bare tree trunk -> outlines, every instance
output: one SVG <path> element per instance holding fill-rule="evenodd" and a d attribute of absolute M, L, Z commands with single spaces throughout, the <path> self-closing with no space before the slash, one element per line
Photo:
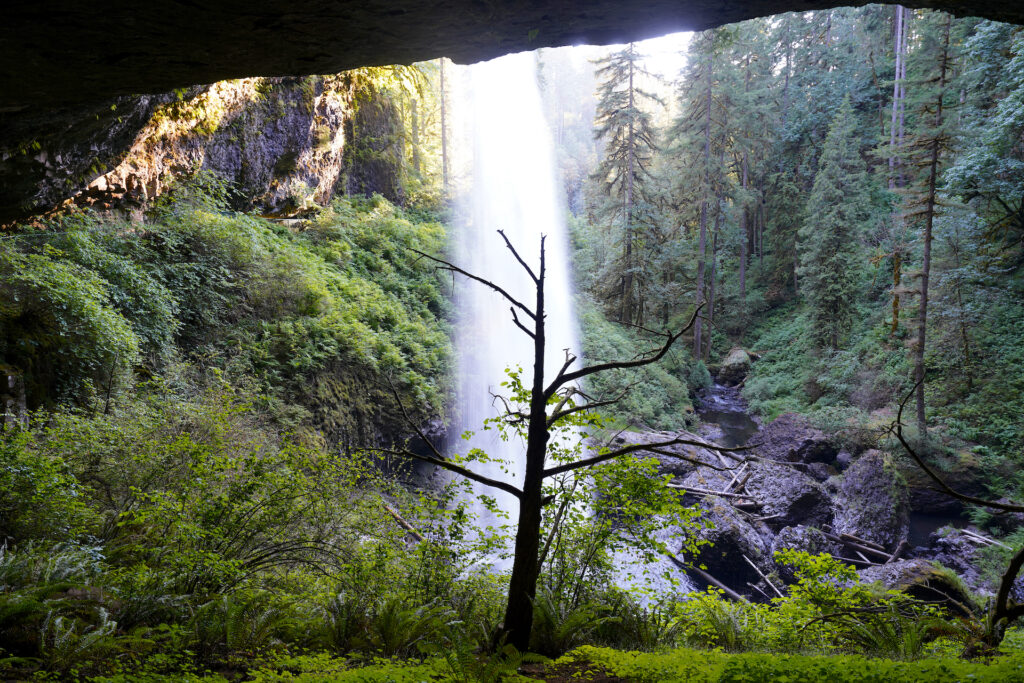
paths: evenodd
<path fill-rule="evenodd" d="M 418 177 L 421 172 L 420 143 L 419 130 L 418 102 L 414 95 L 411 99 L 411 114 L 412 160 L 413 170 Z"/>
<path fill-rule="evenodd" d="M 744 149 L 742 167 L 742 186 L 744 199 L 740 214 L 740 230 L 741 228 L 739 274 L 741 306 L 745 305 L 746 295 L 746 275 L 748 251 L 753 246 L 754 236 L 749 224 L 748 217 L 749 212 L 746 201 L 746 194 L 748 187 L 748 152 Z"/>
<path fill-rule="evenodd" d="M 504 624 L 509 643 L 523 653 L 528 650 L 533 621 L 533 603 L 539 571 L 539 558 L 543 502 L 542 491 L 547 446 L 550 435 L 548 430 L 544 369 L 546 343 L 545 330 L 545 257 L 542 243 L 539 277 L 536 281 L 535 323 L 533 332 L 534 352 L 533 375 L 527 436 L 526 469 L 519 505 L 519 516 Z"/>
<path fill-rule="evenodd" d="M 888 158 L 889 176 L 889 188 L 893 190 L 896 186 L 897 146 L 900 110 L 900 103 L 902 98 L 901 81 L 903 53 L 904 8 L 900 5 L 895 5 L 894 34 L 894 80 L 891 113 L 890 130 L 890 154 Z"/>
<path fill-rule="evenodd" d="M 917 383 L 916 398 L 916 419 L 919 432 L 922 438 L 926 437 L 927 429 L 924 386 L 927 315 L 933 224 L 937 205 L 936 188 L 942 142 L 943 106 L 946 83 L 952 15 L 947 15 L 940 69 L 937 100 L 933 122 L 934 128 L 929 165 L 928 187 L 924 214 L 923 259 L 922 268 L 917 343 L 915 350 L 915 379 Z"/>
<path fill-rule="evenodd" d="M 700 211 L 696 292 L 696 305 L 700 306 L 705 300 L 704 293 L 705 265 L 707 234 L 707 215 L 709 207 L 710 183 L 710 157 L 711 117 L 713 66 L 712 56 L 710 50 L 707 56 L 706 77 L 705 110 L 704 133 L 704 155 L 705 173 L 703 195 Z M 694 338 L 694 359 L 702 358 L 702 323 L 698 322 L 695 327 Z"/>

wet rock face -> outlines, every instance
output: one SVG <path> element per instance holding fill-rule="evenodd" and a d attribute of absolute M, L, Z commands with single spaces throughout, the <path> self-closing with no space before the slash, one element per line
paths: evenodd
<path fill-rule="evenodd" d="M 120 163 L 156 109 L 173 101 L 174 94 L 164 95 L 122 96 L 87 105 L 31 108 L 32 116 L 20 116 L 0 110 L 0 225 L 53 207 Z"/>
<path fill-rule="evenodd" d="M 881 545 L 892 552 L 908 535 L 910 507 L 905 482 L 887 456 L 874 450 L 863 454 L 851 465 L 837 482 L 838 489 L 834 498 L 835 530 L 837 534 L 850 534 Z"/>
<path fill-rule="evenodd" d="M 805 474 L 784 465 L 767 462 L 756 462 L 750 465 L 752 474 L 746 482 L 746 491 L 763 504 L 761 511 L 762 516 L 775 517 L 769 522 L 774 526 L 784 526 L 802 524 L 818 527 L 831 523 L 833 517 L 831 500 L 825 489 L 817 482 Z"/>
<path fill-rule="evenodd" d="M 710 545 L 701 546 L 695 558 L 687 558 L 694 564 L 703 564 L 711 575 L 734 589 L 746 591 L 748 582 L 756 584 L 760 581 L 759 575 L 743 557 L 747 558 L 766 574 L 773 570 L 771 555 L 771 533 L 763 524 L 751 522 L 722 498 L 708 497 L 701 504 L 704 519 L 712 523 L 711 528 L 702 529 L 698 534 L 700 538 L 710 541 Z"/>
<path fill-rule="evenodd" d="M 758 444 L 754 452 L 761 457 L 778 461 L 810 463 L 816 462 L 828 464 L 834 461 L 839 452 L 828 435 L 812 426 L 807 418 L 795 413 L 785 413 L 761 428 L 749 441 L 753 444 Z"/>
<path fill-rule="evenodd" d="M 303 79 L 250 79 L 218 83 L 158 108 L 116 168 L 91 182 L 75 201 L 101 208 L 145 205 L 164 192 L 177 179 L 203 169 L 231 181 L 236 189 L 235 208 L 273 215 L 290 215 L 326 202 L 333 194 L 344 169 L 345 124 L 350 116 L 350 95 L 340 80 L 314 77 Z"/>
<path fill-rule="evenodd" d="M 726 386 L 734 386 L 742 382 L 746 377 L 749 372 L 752 360 L 750 355 L 743 349 L 739 348 L 733 348 L 721 364 L 717 377 L 717 381 Z"/>
<path fill-rule="evenodd" d="M 372 92 L 356 91 L 347 76 L 232 80 L 162 96 L 122 98 L 94 114 L 84 111 L 73 129 L 40 138 L 35 130 L 20 131 L 29 146 L 28 153 L 0 153 L 0 223 L 49 210 L 67 200 L 83 207 L 128 209 L 141 208 L 165 192 L 172 183 L 199 170 L 210 171 L 234 184 L 233 207 L 279 217 L 299 214 L 325 203 L 340 189 L 362 194 L 380 193 L 392 201 L 401 201 L 401 114 L 390 100 Z"/>

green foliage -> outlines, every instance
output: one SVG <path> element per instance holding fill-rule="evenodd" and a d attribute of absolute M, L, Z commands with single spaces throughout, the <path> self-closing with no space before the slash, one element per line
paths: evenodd
<path fill-rule="evenodd" d="M 726 682 L 783 680 L 810 683 L 818 681 L 908 683 L 921 681 L 950 682 L 967 680 L 978 681 L 1024 681 L 1024 664 L 1019 657 L 1002 659 L 989 664 L 968 662 L 955 659 L 934 659 L 915 662 L 900 662 L 872 659 L 854 655 L 817 657 L 793 655 L 753 654 L 730 654 L 682 649 L 656 654 L 617 651 L 589 646 L 585 646 L 558 660 L 554 666 L 566 665 L 579 670 L 603 670 L 608 676 L 616 676 L 640 683 L 676 681 L 720 683 Z"/>
<path fill-rule="evenodd" d="M 139 351 L 139 340 L 129 324 L 112 306 L 105 282 L 96 274 L 76 264 L 64 262 L 60 250 L 45 244 L 41 253 L 23 253 L 8 249 L 0 250 L 0 321 L 0 356 L 12 372 L 24 377 L 27 397 L 32 407 L 63 400 L 84 401 L 117 385 L 121 389 Z"/>
<path fill-rule="evenodd" d="M 840 348 L 840 342 L 851 326 L 857 294 L 856 257 L 861 228 L 868 214 L 869 202 L 864 166 L 853 139 L 855 121 L 848 96 L 836 113 L 826 137 L 813 187 L 807 201 L 805 221 L 799 232 L 800 266 L 798 274 L 802 282 L 802 293 L 808 300 L 813 322 L 811 330 L 820 348 Z"/>
<path fill-rule="evenodd" d="M 604 614 L 607 610 L 601 605 L 590 603 L 574 605 L 562 595 L 554 592 L 549 588 L 542 586 L 538 590 L 534 603 L 534 629 L 531 636 L 530 650 L 546 656 L 558 656 L 583 643 L 593 631 L 599 628 L 612 618 Z"/>
<path fill-rule="evenodd" d="M 15 539 L 20 542 L 43 539 L 50 541 L 63 541 L 77 539 L 87 532 L 95 529 L 98 521 L 95 511 L 89 508 L 83 497 L 84 488 L 59 454 L 41 453 L 31 448 L 32 433 L 28 431 L 17 430 L 0 437 L 0 537 L 5 543 Z"/>
<path fill-rule="evenodd" d="M 618 402 L 607 409 L 608 416 L 624 424 L 641 425 L 658 429 L 677 429 L 691 426 L 693 421 L 693 408 L 690 398 L 690 389 L 698 389 L 697 382 L 703 382 L 707 371 L 691 361 L 682 345 L 677 343 L 662 362 L 636 370 L 616 371 L 593 376 L 588 379 L 588 391 L 596 395 L 613 396 L 620 394 L 624 388 L 629 387 L 629 392 Z M 654 345 L 631 330 L 608 321 L 594 304 L 581 298 L 579 304 L 583 341 L 584 356 L 596 363 L 633 357 L 637 349 Z"/>
<path fill-rule="evenodd" d="M 436 252 L 443 248 L 444 230 L 437 222 L 411 218 L 381 198 L 336 202 L 297 232 L 227 209 L 232 189 L 213 175 L 200 174 L 157 202 L 152 222 L 139 227 L 82 213 L 56 224 L 54 234 L 21 235 L 0 257 L 0 357 L 10 373 L 24 377 L 29 408 L 66 401 L 82 406 L 99 399 L 104 410 L 132 385 L 131 371 L 142 354 L 148 373 L 167 371 L 175 357 L 221 369 L 236 383 L 252 385 L 284 424 L 321 430 L 333 441 L 364 441 L 396 419 L 384 408 L 392 403 L 383 376 L 390 375 L 408 403 L 428 415 L 441 415 L 448 390 L 450 347 L 444 318 L 448 307 L 437 275 L 408 249 Z"/>

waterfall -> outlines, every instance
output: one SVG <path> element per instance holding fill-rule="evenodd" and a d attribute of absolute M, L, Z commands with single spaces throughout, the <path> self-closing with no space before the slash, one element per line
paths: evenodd
<path fill-rule="evenodd" d="M 499 285 L 532 309 L 536 296 L 533 284 L 495 231 L 502 229 L 525 261 L 538 273 L 541 235 L 546 235 L 546 376 L 550 377 L 564 362 L 564 349 L 579 350 L 572 298 L 564 197 L 558 192 L 563 185 L 557 181 L 552 137 L 543 112 L 534 54 L 520 53 L 469 66 L 461 75 L 459 99 L 464 123 L 460 128 L 462 166 L 470 170 L 458 209 L 456 257 L 458 265 Z M 501 387 L 507 367 L 522 366 L 524 382 L 528 387 L 532 378 L 533 341 L 515 326 L 506 301 L 483 285 L 459 279 L 456 300 L 459 313 L 457 345 L 459 359 L 457 433 L 470 429 L 476 434 L 469 443 L 459 440 L 452 449 L 460 453 L 479 447 L 492 458 L 508 461 L 507 471 L 498 463 L 473 463 L 473 470 L 520 486 L 525 472 L 525 444 L 519 439 L 501 440 L 495 431 L 483 432 L 484 420 L 499 415 L 502 405 L 491 394 L 508 392 Z M 475 493 L 493 496 L 514 523 L 519 510 L 515 497 L 480 486 Z M 479 506 L 477 511 L 486 524 L 495 521 Z"/>

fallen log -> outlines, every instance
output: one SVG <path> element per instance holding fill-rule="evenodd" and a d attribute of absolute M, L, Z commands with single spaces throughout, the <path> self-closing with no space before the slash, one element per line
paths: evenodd
<path fill-rule="evenodd" d="M 822 531 L 823 535 L 827 538 L 857 551 L 878 556 L 884 560 L 890 560 L 891 554 L 871 547 L 865 546 L 853 541 L 845 539 L 840 536 L 837 536 L 828 532 Z"/>
<path fill-rule="evenodd" d="M 888 560 L 883 564 L 889 564 L 896 561 L 909 546 L 909 543 L 907 539 L 903 539 Z"/>
<path fill-rule="evenodd" d="M 421 543 L 425 541 L 425 538 L 410 524 L 400 516 L 396 510 L 395 510 L 385 502 L 381 500 L 381 504 L 386 511 L 394 518 L 396 522 L 412 536 L 416 541 Z"/>
<path fill-rule="evenodd" d="M 885 552 L 885 548 L 878 544 L 856 536 L 852 534 L 843 533 L 839 535 L 840 539 L 854 543 L 883 552 Z"/>
<path fill-rule="evenodd" d="M 716 491 L 691 487 L 669 483 L 668 487 L 673 488 L 700 495 L 719 496 L 729 498 L 735 498 L 746 499 L 757 502 L 752 496 L 747 494 L 740 494 L 723 491 Z"/>
<path fill-rule="evenodd" d="M 754 570 L 760 577 L 780 598 L 784 597 L 783 594 L 768 578 L 757 566 L 751 559 L 744 554 L 742 556 L 744 559 Z"/>

